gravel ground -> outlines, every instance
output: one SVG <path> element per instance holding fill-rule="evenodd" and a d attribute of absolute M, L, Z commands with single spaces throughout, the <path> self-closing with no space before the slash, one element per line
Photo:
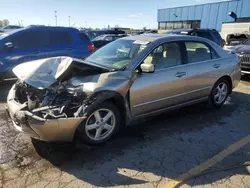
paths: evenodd
<path fill-rule="evenodd" d="M 250 104 L 250 83 L 249 78 L 245 77 L 229 98 L 227 102 L 220 110 L 215 110 L 205 103 L 188 107 L 148 119 L 135 126 L 127 128 L 115 138 L 106 144 L 98 147 L 90 147 L 78 142 L 74 144 L 50 144 L 39 141 L 33 140 L 26 136 L 15 131 L 11 123 L 5 116 L 4 107 L 5 98 L 9 88 L 13 82 L 1 83 L 0 106 L 0 188 L 13 187 L 17 188 L 28 187 L 40 188 L 74 187 L 162 187 L 171 180 L 176 180 L 179 176 L 209 159 L 237 141 L 250 134 L 249 124 Z M 250 160 L 250 143 L 225 158 L 220 162 L 204 171 L 211 172 L 182 183 L 179 187 L 227 187 L 240 188 L 250 187 L 250 167 L 246 166 L 224 169 L 230 167 L 240 165 Z"/>

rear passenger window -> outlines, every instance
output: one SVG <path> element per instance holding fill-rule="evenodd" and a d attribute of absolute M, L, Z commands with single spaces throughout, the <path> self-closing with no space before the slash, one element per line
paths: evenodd
<path fill-rule="evenodd" d="M 212 53 L 210 49 L 207 44 L 196 42 L 186 42 L 185 44 L 187 52 L 188 61 L 189 63 L 193 63 L 198 62 L 205 61 L 213 59 L 218 58 L 218 55 L 212 50 L 213 51 Z"/>
<path fill-rule="evenodd" d="M 69 33 L 65 32 L 51 32 L 51 45 L 54 45 L 67 44 L 72 42 L 72 39 Z"/>
<path fill-rule="evenodd" d="M 79 33 L 78 35 L 81 40 L 85 42 L 88 41 L 89 43 L 90 40 L 88 36 L 84 33 Z"/>
<path fill-rule="evenodd" d="M 49 45 L 50 41 L 49 42 L 50 37 L 48 32 L 36 31 L 31 31 L 27 32 L 24 32 L 16 35 L 10 38 L 10 42 L 12 42 L 14 46 L 14 48 L 23 49 L 34 48 L 38 48 L 45 47 Z"/>

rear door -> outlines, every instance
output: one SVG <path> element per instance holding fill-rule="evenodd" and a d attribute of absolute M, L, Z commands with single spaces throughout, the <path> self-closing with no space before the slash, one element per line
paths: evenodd
<path fill-rule="evenodd" d="M 71 53 L 73 49 L 73 47 L 72 43 L 73 39 L 68 32 L 64 31 L 50 31 L 50 45 L 47 47 L 46 52 L 47 57 L 64 56 L 70 56 Z"/>
<path fill-rule="evenodd" d="M 187 82 L 188 80 L 188 96 L 189 100 L 193 100 L 202 98 L 208 96 L 213 85 L 216 81 L 220 75 L 220 73 L 218 70 L 222 66 L 220 57 L 219 56 L 210 46 L 210 45 L 204 42 L 194 41 L 186 41 L 185 44 L 187 60 L 187 68 L 189 75 Z"/>

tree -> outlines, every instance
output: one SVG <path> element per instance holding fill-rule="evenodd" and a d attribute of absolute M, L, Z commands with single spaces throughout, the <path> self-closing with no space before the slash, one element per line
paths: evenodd
<path fill-rule="evenodd" d="M 9 25 L 9 21 L 6 19 L 2 20 L 0 20 L 0 27 L 6 26 Z"/>
<path fill-rule="evenodd" d="M 3 25 L 5 26 L 9 25 L 9 20 L 5 19 L 3 21 Z"/>
<path fill-rule="evenodd" d="M 100 28 L 95 28 L 95 30 L 100 30 Z"/>

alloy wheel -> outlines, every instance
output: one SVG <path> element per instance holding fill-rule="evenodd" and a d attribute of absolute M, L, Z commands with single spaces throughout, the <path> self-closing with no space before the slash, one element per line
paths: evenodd
<path fill-rule="evenodd" d="M 114 113 L 111 110 L 102 108 L 104 109 L 99 109 L 93 112 L 88 118 L 86 122 L 85 130 L 88 137 L 92 140 L 99 141 L 104 139 L 108 137 L 113 131 L 115 127 L 116 122 L 116 118 Z"/>
<path fill-rule="evenodd" d="M 214 100 L 216 104 L 220 104 L 224 102 L 227 96 L 228 92 L 228 87 L 226 83 L 223 82 L 219 84 L 216 88 L 214 96 Z"/>

